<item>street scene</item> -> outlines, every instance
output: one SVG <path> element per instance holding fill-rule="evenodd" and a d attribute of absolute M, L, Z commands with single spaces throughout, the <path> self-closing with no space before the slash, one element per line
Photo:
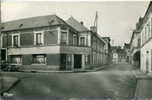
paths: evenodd
<path fill-rule="evenodd" d="M 27 0 L 19 1 L 5 1 L 1 1 L 0 24 L 0 100 L 152 100 L 152 54 L 152 1 L 135 1 L 133 2 L 125 1 L 79 2 L 55 2 L 47 0 L 45 1 L 25 1 Z"/>

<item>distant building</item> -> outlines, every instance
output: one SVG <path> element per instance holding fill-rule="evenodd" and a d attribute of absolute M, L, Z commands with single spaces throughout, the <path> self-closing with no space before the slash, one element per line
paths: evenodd
<path fill-rule="evenodd" d="M 117 64 L 118 64 L 118 58 L 119 60 L 117 49 L 116 47 L 112 47 L 112 63 Z"/>
<path fill-rule="evenodd" d="M 112 62 L 116 64 L 121 63 L 126 63 L 126 53 L 124 49 L 119 46 L 112 46 L 112 56 L 113 54 L 112 58 Z"/>
<path fill-rule="evenodd" d="M 124 45 L 124 49 L 126 53 L 126 62 L 128 62 L 129 64 L 130 58 L 130 44 L 126 43 Z"/>
<path fill-rule="evenodd" d="M 105 45 L 106 49 L 106 52 L 108 56 L 107 60 L 108 62 L 106 63 L 111 63 L 112 59 L 112 55 L 111 44 L 110 45 L 111 40 L 110 37 L 102 37 L 106 42 L 106 47 Z"/>
<path fill-rule="evenodd" d="M 141 37 L 141 65 L 140 67 L 143 72 L 152 72 L 152 1 L 150 1 L 148 8 L 143 18 L 143 22 L 144 23 L 140 24 L 141 28 L 141 33 L 140 31 Z"/>
<path fill-rule="evenodd" d="M 22 70 L 28 70 L 32 71 L 43 70 L 84 70 L 93 66 L 97 66 L 102 65 L 107 63 L 108 52 L 106 48 L 106 44 L 107 42 L 103 39 L 95 32 L 91 30 L 89 30 L 84 26 L 82 22 L 78 22 L 73 18 L 69 18 L 67 22 L 55 15 L 49 15 L 47 16 L 41 16 L 23 19 L 8 22 L 2 23 L 1 30 L 2 28 L 2 35 L 1 39 L 2 47 L 1 51 L 3 55 L 1 56 L 2 60 L 7 62 L 12 66 L 17 66 Z"/>

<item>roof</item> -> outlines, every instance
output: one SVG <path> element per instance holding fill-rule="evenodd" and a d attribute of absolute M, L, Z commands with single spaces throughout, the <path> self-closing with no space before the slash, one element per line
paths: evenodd
<path fill-rule="evenodd" d="M 66 22 L 72 27 L 79 32 L 89 31 L 89 29 L 88 29 L 83 25 L 75 19 L 72 17 L 70 17 Z"/>
<path fill-rule="evenodd" d="M 1 28 L 3 32 L 4 31 L 8 31 L 13 30 L 23 29 L 32 28 L 41 27 L 48 26 L 59 25 L 63 25 L 68 24 L 62 20 L 62 19 L 55 15 L 46 15 L 48 16 L 43 16 L 33 17 L 22 19 L 11 21 L 3 23 L 2 24 Z"/>

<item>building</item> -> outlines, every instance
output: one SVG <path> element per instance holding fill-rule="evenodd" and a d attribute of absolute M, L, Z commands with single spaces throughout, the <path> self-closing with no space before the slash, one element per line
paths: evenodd
<path fill-rule="evenodd" d="M 129 64 L 130 58 L 130 44 L 128 43 L 124 43 L 124 49 L 126 53 L 126 62 L 128 62 Z"/>
<path fill-rule="evenodd" d="M 35 71 L 40 70 L 84 70 L 88 68 L 93 65 L 98 66 L 102 64 L 106 64 L 107 63 L 106 58 L 107 57 L 106 53 L 105 44 L 106 42 L 96 33 L 87 29 L 80 22 L 79 24 L 75 26 L 75 23 L 70 24 L 72 18 L 71 18 L 66 22 L 57 16 L 55 15 L 50 15 L 46 16 L 41 16 L 23 19 L 8 22 L 2 23 L 2 34 L 1 39 L 2 47 L 1 51 L 3 55 L 1 57 L 2 61 L 8 62 L 11 66 L 17 66 L 21 70 Z"/>
<path fill-rule="evenodd" d="M 118 64 L 118 60 L 119 58 L 118 57 L 117 48 L 114 46 L 112 46 L 112 63 L 114 64 Z"/>
<path fill-rule="evenodd" d="M 112 62 L 115 64 L 126 63 L 126 54 L 125 49 L 124 49 L 119 46 L 112 46 Z"/>
<path fill-rule="evenodd" d="M 151 72 L 152 70 L 152 1 L 150 1 L 148 8 L 143 18 L 143 22 L 144 23 L 140 24 L 141 28 L 141 33 L 140 31 L 141 37 L 141 65 L 140 67 L 143 72 Z"/>
<path fill-rule="evenodd" d="M 112 56 L 111 43 L 110 45 L 111 40 L 110 37 L 101 37 L 105 40 L 103 41 L 106 41 L 106 55 L 108 55 L 107 61 L 109 61 L 106 63 L 110 64 L 112 61 Z"/>
<path fill-rule="evenodd" d="M 79 41 L 84 41 L 83 45 L 85 46 L 89 46 L 89 48 L 91 48 L 90 58 L 90 62 L 89 60 L 91 66 L 97 66 L 105 64 L 109 63 L 107 62 L 108 58 L 108 51 L 109 53 L 108 49 L 109 49 L 110 38 L 105 38 L 105 40 L 97 33 L 94 27 L 90 27 L 90 30 L 85 27 L 83 22 L 82 21 L 80 22 L 75 19 L 72 17 L 70 17 L 67 21 L 68 24 L 78 31 L 79 39 Z"/>
<path fill-rule="evenodd" d="M 130 42 L 130 62 L 129 60 L 130 64 L 132 64 L 138 67 L 140 66 L 140 54 L 141 40 L 141 32 L 140 34 L 141 30 L 141 26 L 140 26 L 143 22 L 143 18 L 141 17 L 140 16 L 139 20 L 136 25 L 136 29 L 134 30 L 133 31 Z"/>

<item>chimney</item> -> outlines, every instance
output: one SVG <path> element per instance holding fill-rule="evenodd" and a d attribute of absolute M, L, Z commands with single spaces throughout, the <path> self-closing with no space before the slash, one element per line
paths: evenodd
<path fill-rule="evenodd" d="M 81 21 L 80 24 L 83 25 L 84 25 L 83 21 Z"/>
<path fill-rule="evenodd" d="M 95 26 L 91 26 L 90 29 L 92 32 L 97 33 L 97 28 Z"/>

